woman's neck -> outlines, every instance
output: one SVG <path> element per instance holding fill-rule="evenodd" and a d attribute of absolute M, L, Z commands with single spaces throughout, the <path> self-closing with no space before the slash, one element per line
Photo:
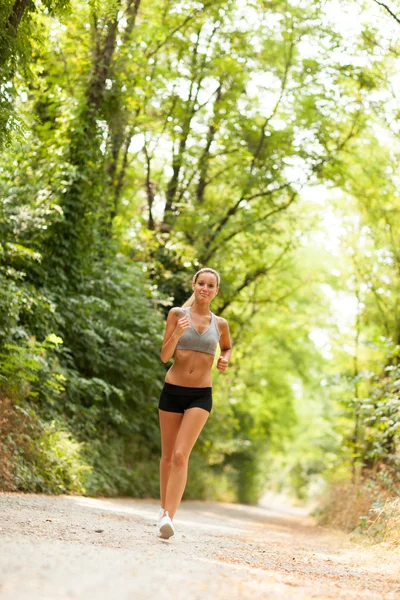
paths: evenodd
<path fill-rule="evenodd" d="M 195 302 L 191 305 L 190 309 L 197 313 L 201 315 L 207 315 L 211 312 L 210 309 L 210 305 L 208 304 L 202 304 L 200 305 Z"/>

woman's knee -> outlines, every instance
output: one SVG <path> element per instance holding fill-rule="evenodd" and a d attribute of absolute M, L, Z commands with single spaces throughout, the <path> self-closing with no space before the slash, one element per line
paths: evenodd
<path fill-rule="evenodd" d="M 161 456 L 161 462 L 163 466 L 170 468 L 172 464 L 172 452 L 171 454 L 165 455 L 165 454 Z"/>
<path fill-rule="evenodd" d="M 174 451 L 172 458 L 172 462 L 174 466 L 178 467 L 182 467 L 186 466 L 187 462 L 188 462 L 189 456 L 187 452 L 178 449 Z"/>

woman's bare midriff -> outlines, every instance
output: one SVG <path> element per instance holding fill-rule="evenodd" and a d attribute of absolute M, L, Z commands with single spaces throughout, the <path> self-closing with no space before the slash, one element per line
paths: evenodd
<path fill-rule="evenodd" d="M 214 356 L 207 353 L 189 350 L 175 350 L 174 363 L 167 372 L 165 380 L 167 383 L 187 387 L 212 387 L 211 369 L 214 361 Z"/>

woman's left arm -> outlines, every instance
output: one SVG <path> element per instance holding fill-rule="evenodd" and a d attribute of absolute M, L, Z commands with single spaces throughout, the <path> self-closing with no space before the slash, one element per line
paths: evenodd
<path fill-rule="evenodd" d="M 218 371 L 223 372 L 225 371 L 229 363 L 232 351 L 232 345 L 230 335 L 228 322 L 223 318 L 219 317 L 218 322 L 219 320 L 220 339 L 219 341 L 221 352 L 217 362 L 217 367 Z"/>

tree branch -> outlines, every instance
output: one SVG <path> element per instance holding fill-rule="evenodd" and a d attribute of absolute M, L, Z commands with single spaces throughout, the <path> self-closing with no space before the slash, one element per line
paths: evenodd
<path fill-rule="evenodd" d="M 196 193 L 197 203 L 202 204 L 204 200 L 204 194 L 207 183 L 206 180 L 210 155 L 210 148 L 214 138 L 217 129 L 216 116 L 217 108 L 222 96 L 222 83 L 220 82 L 216 92 L 216 100 L 214 104 L 214 113 L 210 123 L 207 135 L 205 148 L 199 160 L 199 178 Z"/>
<path fill-rule="evenodd" d="M 169 33 L 163 41 L 159 43 L 155 49 L 151 52 L 144 54 L 148 59 L 158 52 L 158 50 L 168 43 L 171 38 L 179 31 L 183 28 L 192 20 L 199 14 L 203 12 L 207 8 L 216 3 L 211 0 L 202 4 L 202 8 L 194 12 L 194 14 L 188 15 L 184 21 Z"/>
<path fill-rule="evenodd" d="M 280 191 L 291 184 L 287 183 L 273 190 L 269 190 L 264 192 L 260 194 L 257 194 L 252 197 L 246 198 L 242 195 L 234 205 L 228 209 L 224 216 L 218 223 L 216 227 L 209 237 L 207 246 L 208 248 L 207 256 L 210 257 L 215 250 L 215 246 L 212 246 L 216 239 L 218 235 L 230 218 L 238 211 L 242 202 L 246 200 L 249 201 L 261 195 L 265 197 L 266 196 L 272 196 L 275 192 Z"/>
<path fill-rule="evenodd" d="M 250 169 L 250 173 L 252 173 L 256 162 L 262 149 L 264 143 L 265 137 L 265 132 L 266 128 L 271 120 L 275 115 L 282 100 L 287 84 L 289 71 L 292 64 L 294 45 L 295 40 L 294 37 L 294 33 L 292 33 L 291 39 L 289 47 L 288 57 L 285 66 L 284 73 L 281 84 L 281 89 L 279 97 L 276 103 L 272 112 L 266 119 L 261 129 L 261 133 L 258 145 L 253 157 L 252 162 Z M 292 23 L 292 30 L 294 26 Z"/>
<path fill-rule="evenodd" d="M 392 11 L 385 3 L 381 2 L 378 0 L 373 0 L 375 3 L 385 9 L 391 16 L 393 18 L 400 24 L 400 18 L 395 15 Z"/>
<path fill-rule="evenodd" d="M 149 213 L 148 220 L 148 230 L 154 230 L 155 228 L 152 210 L 155 198 L 154 189 L 154 183 L 151 179 L 151 160 L 147 148 L 147 141 L 145 138 L 144 150 L 146 161 L 147 170 L 146 171 L 146 192 L 148 204 L 148 209 Z"/>
<path fill-rule="evenodd" d="M 177 194 L 179 178 L 183 163 L 184 155 L 185 150 L 190 131 L 191 122 L 198 109 L 195 109 L 203 78 L 203 70 L 206 58 L 204 56 L 198 79 L 194 76 L 191 81 L 188 98 L 186 103 L 188 116 L 182 127 L 178 151 L 176 155 L 174 154 L 172 164 L 173 173 L 167 187 L 166 198 L 163 221 L 160 227 L 165 231 L 169 230 L 171 217 L 174 203 Z M 192 60 L 192 65 L 193 71 L 196 71 L 198 52 L 202 28 L 200 26 L 198 33 Z M 193 97 L 193 91 L 196 84 L 196 90 Z"/>
<path fill-rule="evenodd" d="M 260 222 L 266 221 L 268 218 L 275 214 L 287 209 L 294 201 L 298 193 L 294 192 L 288 202 L 280 206 L 275 208 L 264 215 L 258 218 L 253 220 L 242 227 L 237 229 L 227 236 L 220 239 L 217 246 L 209 247 L 206 254 L 202 256 L 201 261 L 204 265 L 208 262 L 215 250 L 227 243 L 237 235 L 250 228 L 256 224 Z"/>
<path fill-rule="evenodd" d="M 34 4 L 28 0 L 16 0 L 12 8 L 11 12 L 5 25 L 6 34 L 2 36 L 0 47 L 0 66 L 5 65 L 13 51 L 14 45 L 14 41 L 17 36 L 19 25 L 25 13 L 35 9 Z"/>
<path fill-rule="evenodd" d="M 239 295 L 242 290 L 249 286 L 252 282 L 256 281 L 259 277 L 265 275 L 275 268 L 275 267 L 282 259 L 287 253 L 292 246 L 292 242 L 290 241 L 283 250 L 272 263 L 270 266 L 265 266 L 258 268 L 247 274 L 240 286 L 236 288 L 230 298 L 225 301 L 223 305 L 219 309 L 219 314 L 222 314 L 226 309 L 234 300 L 237 295 Z"/>
<path fill-rule="evenodd" d="M 109 76 L 112 58 L 115 50 L 118 27 L 118 6 L 116 6 L 113 18 L 106 23 L 106 34 L 102 45 L 98 35 L 97 38 L 95 55 L 93 60 L 94 66 L 89 81 L 86 94 L 88 105 L 90 111 L 97 111 L 100 107 L 104 96 L 106 80 Z M 121 0 L 117 3 L 120 5 Z"/>
<path fill-rule="evenodd" d="M 126 43 L 128 42 L 131 34 L 135 26 L 141 0 L 128 0 L 128 5 L 126 10 L 127 20 L 127 24 L 123 36 L 123 42 Z"/>

